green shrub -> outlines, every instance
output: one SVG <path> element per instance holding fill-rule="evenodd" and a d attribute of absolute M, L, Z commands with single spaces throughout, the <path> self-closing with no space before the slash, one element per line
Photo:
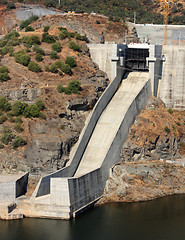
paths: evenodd
<path fill-rule="evenodd" d="M 66 73 L 64 74 L 72 75 L 72 71 L 70 66 L 67 64 L 62 64 L 61 68 L 60 68 L 62 72 Z"/>
<path fill-rule="evenodd" d="M 169 107 L 168 112 L 171 114 L 173 114 L 173 110 L 170 108 Z"/>
<path fill-rule="evenodd" d="M 44 65 L 45 71 L 50 72 L 50 66 L 49 65 L 45 65 L 45 67 Z"/>
<path fill-rule="evenodd" d="M 10 39 L 7 44 L 7 46 L 16 46 L 20 44 L 20 42 L 17 38 L 15 39 Z M 9 51 L 10 51 L 10 50 L 9 49 Z"/>
<path fill-rule="evenodd" d="M 177 125 L 180 126 L 180 122 L 176 122 Z"/>
<path fill-rule="evenodd" d="M 36 62 L 30 61 L 28 65 L 28 69 L 33 72 L 41 72 L 41 68 Z"/>
<path fill-rule="evenodd" d="M 30 56 L 26 54 L 22 49 L 21 51 L 19 51 L 15 53 L 14 52 L 14 57 L 16 62 L 21 64 L 25 66 L 29 66 L 28 65 L 30 61 Z"/>
<path fill-rule="evenodd" d="M 11 133 L 13 132 L 9 129 L 10 128 L 6 126 L 2 129 L 2 133 Z"/>
<path fill-rule="evenodd" d="M 59 35 L 59 38 L 62 40 L 68 37 L 68 31 L 66 30 L 62 30 Z"/>
<path fill-rule="evenodd" d="M 42 42 L 44 42 L 50 44 L 55 43 L 56 42 L 55 38 L 51 35 L 50 35 L 47 33 L 43 33 L 42 36 Z"/>
<path fill-rule="evenodd" d="M 11 110 L 11 105 L 5 97 L 1 96 L 0 97 L 0 109 L 4 111 L 6 111 L 6 112 Z"/>
<path fill-rule="evenodd" d="M 14 51 L 15 50 L 11 49 L 9 51 L 9 56 L 14 56 Z"/>
<path fill-rule="evenodd" d="M 44 5 L 48 6 L 46 7 L 51 7 L 56 8 L 57 6 L 57 1 L 53 0 L 45 0 L 43 1 Z"/>
<path fill-rule="evenodd" d="M 25 29 L 25 32 L 31 32 L 36 30 L 32 27 L 31 26 L 27 26 Z"/>
<path fill-rule="evenodd" d="M 74 38 L 75 36 L 75 32 L 68 32 L 68 38 Z"/>
<path fill-rule="evenodd" d="M 22 115 L 26 107 L 27 109 L 28 105 L 27 103 L 22 103 L 22 102 L 18 100 L 19 101 L 15 101 L 12 106 L 12 111 L 13 115 L 18 116 Z"/>
<path fill-rule="evenodd" d="M 70 95 L 71 93 L 70 89 L 67 87 L 65 89 L 64 87 L 64 92 L 66 95 Z"/>
<path fill-rule="evenodd" d="M 36 15 L 34 15 L 32 16 L 28 19 L 32 22 L 36 21 L 39 17 Z"/>
<path fill-rule="evenodd" d="M 15 122 L 18 123 L 22 123 L 23 122 L 21 116 L 17 116 L 15 119 Z"/>
<path fill-rule="evenodd" d="M 4 115 L 3 115 L 1 116 L 0 117 L 0 124 L 3 124 L 7 119 L 8 118 Z"/>
<path fill-rule="evenodd" d="M 96 20 L 96 24 L 100 24 L 100 21 L 98 20 Z"/>
<path fill-rule="evenodd" d="M 26 52 L 28 53 L 31 52 L 30 48 L 26 48 Z"/>
<path fill-rule="evenodd" d="M 0 51 L 1 55 L 3 55 L 3 56 L 10 52 L 12 49 L 13 51 L 13 47 L 11 46 L 5 45 L 7 46 L 3 47 Z"/>
<path fill-rule="evenodd" d="M 35 58 L 37 62 L 41 62 L 43 59 L 41 54 L 39 53 L 37 53 L 35 57 Z"/>
<path fill-rule="evenodd" d="M 5 72 L 9 73 L 9 71 L 7 67 L 5 66 L 1 66 L 0 69 L 0 73 L 5 73 Z"/>
<path fill-rule="evenodd" d="M 14 3 L 12 2 L 8 2 L 7 5 L 7 9 L 10 10 L 15 9 L 16 8 Z"/>
<path fill-rule="evenodd" d="M 74 49 L 72 50 L 80 52 L 81 48 L 82 47 L 77 44 L 74 43 L 76 42 L 70 41 L 69 44 L 69 48 Z"/>
<path fill-rule="evenodd" d="M 56 51 L 51 51 L 50 56 L 51 59 L 59 59 L 59 57 Z"/>
<path fill-rule="evenodd" d="M 9 116 L 9 120 L 12 124 L 13 123 L 15 122 L 15 118 L 13 116 Z"/>
<path fill-rule="evenodd" d="M 50 69 L 51 72 L 53 73 L 57 73 L 58 71 L 58 67 L 56 63 L 52 63 L 54 64 L 51 64 Z"/>
<path fill-rule="evenodd" d="M 4 147 L 4 146 L 1 142 L 0 144 L 0 149 L 3 149 Z"/>
<path fill-rule="evenodd" d="M 16 123 L 14 127 L 14 130 L 19 133 L 24 131 L 24 130 L 21 125 L 20 123 Z"/>
<path fill-rule="evenodd" d="M 5 73 L 0 73 L 0 81 L 3 82 L 9 80 L 10 78 L 7 72 L 3 72 Z"/>
<path fill-rule="evenodd" d="M 63 76 L 64 75 L 62 71 L 60 71 L 57 73 L 61 76 Z"/>
<path fill-rule="evenodd" d="M 57 87 L 57 91 L 60 93 L 64 92 L 64 86 L 63 86 L 60 84 L 58 84 Z"/>
<path fill-rule="evenodd" d="M 81 87 L 79 81 L 75 80 L 73 80 L 68 83 L 68 87 L 65 87 L 60 84 L 57 85 L 57 91 L 60 93 L 64 92 L 64 93 L 68 95 L 72 93 L 79 94 L 81 89 Z"/>
<path fill-rule="evenodd" d="M 72 57 L 67 57 L 65 61 L 65 64 L 67 64 L 72 68 L 76 67 L 77 63 L 76 65 L 76 60 Z"/>
<path fill-rule="evenodd" d="M 89 42 L 88 41 L 87 37 L 79 34 L 80 33 L 75 33 L 75 37 L 77 41 L 78 40 Z"/>
<path fill-rule="evenodd" d="M 21 39 L 22 43 L 28 44 L 31 45 L 40 45 L 41 43 L 39 37 L 35 35 L 30 35 L 32 36 L 23 36 Z"/>
<path fill-rule="evenodd" d="M 44 113 L 42 112 L 39 113 L 39 118 L 42 119 L 46 119 L 46 117 Z"/>
<path fill-rule="evenodd" d="M 26 20 L 21 22 L 20 27 L 20 29 L 26 28 L 27 26 L 38 19 L 39 17 L 35 15 L 33 15 L 33 16 Z"/>
<path fill-rule="evenodd" d="M 58 52 L 62 51 L 61 50 L 61 43 L 59 42 L 55 42 L 57 43 L 53 43 L 52 46 L 52 50 Z"/>
<path fill-rule="evenodd" d="M 49 26 L 45 26 L 44 28 L 44 32 L 47 33 L 49 31 L 50 27 Z"/>
<path fill-rule="evenodd" d="M 65 125 L 63 124 L 61 124 L 60 127 L 60 129 L 64 130 L 65 129 Z"/>
<path fill-rule="evenodd" d="M 14 115 L 12 111 L 9 111 L 5 114 L 9 117 L 15 116 Z"/>
<path fill-rule="evenodd" d="M 78 94 L 80 93 L 81 87 L 79 81 L 75 80 L 71 80 L 73 81 L 70 81 L 68 85 L 68 89 L 73 93 Z"/>
<path fill-rule="evenodd" d="M 3 39 L 1 39 L 0 42 L 0 47 L 4 47 L 7 43 L 7 40 Z"/>
<path fill-rule="evenodd" d="M 45 109 L 45 105 L 43 101 L 41 99 L 37 99 L 35 105 L 36 103 L 36 105 L 40 111 L 44 110 Z"/>
<path fill-rule="evenodd" d="M 33 51 L 42 55 L 45 55 L 45 53 L 43 49 L 37 46 L 34 46 L 33 49 Z"/>
<path fill-rule="evenodd" d="M 32 46 L 32 45 L 25 43 L 24 42 L 24 46 L 27 48 L 31 48 Z"/>
<path fill-rule="evenodd" d="M 21 146 L 23 146 L 27 144 L 28 143 L 24 140 L 26 139 L 21 138 L 23 137 L 18 136 L 17 135 L 12 143 L 12 147 L 15 149 Z"/>
<path fill-rule="evenodd" d="M 39 117 L 40 111 L 38 107 L 36 106 L 38 105 L 32 104 L 30 105 L 29 106 L 25 108 L 23 115 L 28 118 L 37 117 Z"/>
<path fill-rule="evenodd" d="M 7 127 L 5 131 L 5 127 L 3 130 L 4 130 L 3 133 L 0 138 L 1 142 L 7 145 L 15 138 L 15 135 L 13 134 L 12 133 Z"/>
<path fill-rule="evenodd" d="M 81 40 L 82 38 L 82 37 L 79 33 L 75 33 L 75 39 L 77 40 Z"/>
<path fill-rule="evenodd" d="M 55 63 L 59 69 L 60 67 L 61 69 L 62 64 L 63 65 L 65 64 L 60 60 L 56 61 Z"/>
<path fill-rule="evenodd" d="M 18 38 L 20 35 L 17 31 L 13 30 L 13 31 L 5 35 L 5 39 L 9 40 L 10 39 L 14 38 Z"/>
<path fill-rule="evenodd" d="M 60 31 L 65 30 L 67 31 L 68 30 L 64 27 L 58 27 L 58 28 Z"/>
<path fill-rule="evenodd" d="M 164 128 L 165 132 L 170 133 L 171 131 L 167 126 Z"/>

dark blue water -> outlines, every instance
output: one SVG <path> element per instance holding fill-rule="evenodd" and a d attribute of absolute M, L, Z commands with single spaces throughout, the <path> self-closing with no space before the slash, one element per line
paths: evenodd
<path fill-rule="evenodd" d="M 139 203 L 109 204 L 105 206 L 94 208 L 88 211 L 74 220 L 69 221 L 57 220 L 35 219 L 26 219 L 10 221 L 0 221 L 0 240 L 185 240 L 185 195 L 167 197 L 152 201 Z"/>

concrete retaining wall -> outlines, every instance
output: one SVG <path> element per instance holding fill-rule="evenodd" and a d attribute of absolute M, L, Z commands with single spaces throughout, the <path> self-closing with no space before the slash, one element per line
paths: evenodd
<path fill-rule="evenodd" d="M 15 182 L 4 182 L 0 183 L 0 202 L 10 202 L 15 200 L 15 194 L 16 196 L 15 192 L 16 194 Z"/>
<path fill-rule="evenodd" d="M 2 180 L 4 177 L 5 181 L 1 180 L 0 185 L 0 202 L 10 202 L 15 201 L 16 198 L 20 196 L 25 194 L 27 190 L 28 177 L 28 173 L 24 174 L 26 175 L 21 176 L 17 177 L 19 176 L 12 177 L 12 175 L 8 176 L 6 175 L 3 177 L 2 175 Z"/>
<path fill-rule="evenodd" d="M 124 49 L 126 48 L 126 45 L 122 44 L 112 44 L 106 43 L 104 44 L 88 44 L 88 46 L 90 50 L 92 60 L 97 64 L 100 69 L 106 73 L 108 77 L 111 81 L 115 79 L 117 75 L 117 66 L 119 66 L 119 49 L 122 49 L 124 53 Z"/>
<path fill-rule="evenodd" d="M 20 196 L 25 194 L 27 191 L 28 177 L 29 173 L 27 173 L 24 175 L 16 181 L 16 198 Z"/>

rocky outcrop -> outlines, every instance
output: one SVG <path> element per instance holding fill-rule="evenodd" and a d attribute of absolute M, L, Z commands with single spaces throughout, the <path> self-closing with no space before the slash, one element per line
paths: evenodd
<path fill-rule="evenodd" d="M 174 136 L 166 136 L 159 140 L 160 136 L 154 136 L 153 140 L 152 140 L 147 144 L 142 147 L 135 144 L 129 139 L 125 142 L 121 152 L 121 162 L 127 162 L 138 161 L 149 160 L 170 159 L 180 158 L 182 156 L 179 154 L 180 144 L 180 139 Z"/>
<path fill-rule="evenodd" d="M 121 162 L 147 161 L 165 159 L 175 159 L 183 157 L 185 147 L 184 146 L 185 136 L 184 131 L 185 133 L 185 112 L 166 109 L 163 102 L 159 99 L 153 97 L 149 101 L 147 107 L 142 112 L 136 119 L 133 125 L 129 131 L 129 135 L 128 138 L 124 144 L 121 153 Z"/>
<path fill-rule="evenodd" d="M 185 168 L 182 166 L 176 166 L 172 164 L 163 163 L 159 162 L 154 162 L 152 163 L 138 163 L 115 165 L 112 170 L 112 172 L 108 180 L 107 180 L 104 194 L 102 198 L 98 204 L 102 204 L 108 202 L 127 202 L 144 201 L 153 199 L 168 195 L 185 193 Z"/>
<path fill-rule="evenodd" d="M 0 96 L 4 96 L 5 97 L 9 100 L 14 101 L 18 100 L 26 102 L 31 102 L 35 100 L 36 99 L 41 96 L 41 92 L 42 92 L 40 88 L 22 88 L 24 89 L 19 89 L 7 91 L 2 91 L 0 92 Z"/>

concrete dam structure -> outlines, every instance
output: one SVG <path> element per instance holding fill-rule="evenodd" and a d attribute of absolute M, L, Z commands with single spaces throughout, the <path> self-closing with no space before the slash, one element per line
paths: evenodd
<path fill-rule="evenodd" d="M 163 44 L 163 37 L 164 25 L 150 24 L 132 24 L 132 26 L 136 28 L 138 36 L 141 42 L 145 41 L 149 38 L 150 45 L 151 44 Z M 170 45 L 180 45 L 185 46 L 185 26 L 183 25 L 168 25 L 167 28 L 167 44 Z"/>
<path fill-rule="evenodd" d="M 38 184 L 30 200 L 26 200 L 21 202 L 22 209 L 26 209 L 23 215 L 31 217 L 47 217 L 68 219 L 74 217 L 82 211 L 96 202 L 101 196 L 104 190 L 106 181 L 109 176 L 109 172 L 111 167 L 120 160 L 120 153 L 123 142 L 127 139 L 129 128 L 133 123 L 136 117 L 144 107 L 148 99 L 151 95 L 151 82 L 148 71 L 144 72 L 132 72 L 125 74 L 125 68 L 122 66 L 123 62 L 119 55 L 119 49 L 125 52 L 125 45 L 121 45 L 107 46 L 107 53 L 105 49 L 106 45 L 89 45 L 91 54 L 95 56 L 91 47 L 98 49 L 98 55 L 102 56 L 100 50 L 102 47 L 102 53 L 105 51 L 105 55 L 101 58 L 104 62 L 113 60 L 112 72 L 116 75 L 104 93 L 96 104 L 86 123 L 70 161 L 66 167 L 54 173 L 42 178 Z M 112 62 L 102 65 L 109 68 Z M 112 46 L 114 50 L 110 51 Z M 96 61 L 99 66 L 98 60 Z"/>
<path fill-rule="evenodd" d="M 140 44 L 129 45 L 121 44 L 107 44 L 88 44 L 92 59 L 97 63 L 101 70 L 107 73 L 111 81 L 109 85 L 98 101 L 89 115 L 84 128 L 75 147 L 72 152 L 67 166 L 60 170 L 51 174 L 41 178 L 34 191 L 30 199 L 24 198 L 20 198 L 16 199 L 18 207 L 23 214 L 28 217 L 56 218 L 61 219 L 69 219 L 75 216 L 94 204 L 102 195 L 111 167 L 116 163 L 120 161 L 120 153 L 123 143 L 127 138 L 129 129 L 133 123 L 136 117 L 146 105 L 148 99 L 152 94 L 161 97 L 168 107 L 174 106 L 179 109 L 185 109 L 185 94 L 184 83 L 185 79 L 183 67 L 185 52 L 184 47 L 176 46 L 175 50 L 168 46 Z M 177 56 L 181 56 L 177 63 L 175 59 Z M 177 88 L 173 88 L 173 84 L 177 84 Z"/>

